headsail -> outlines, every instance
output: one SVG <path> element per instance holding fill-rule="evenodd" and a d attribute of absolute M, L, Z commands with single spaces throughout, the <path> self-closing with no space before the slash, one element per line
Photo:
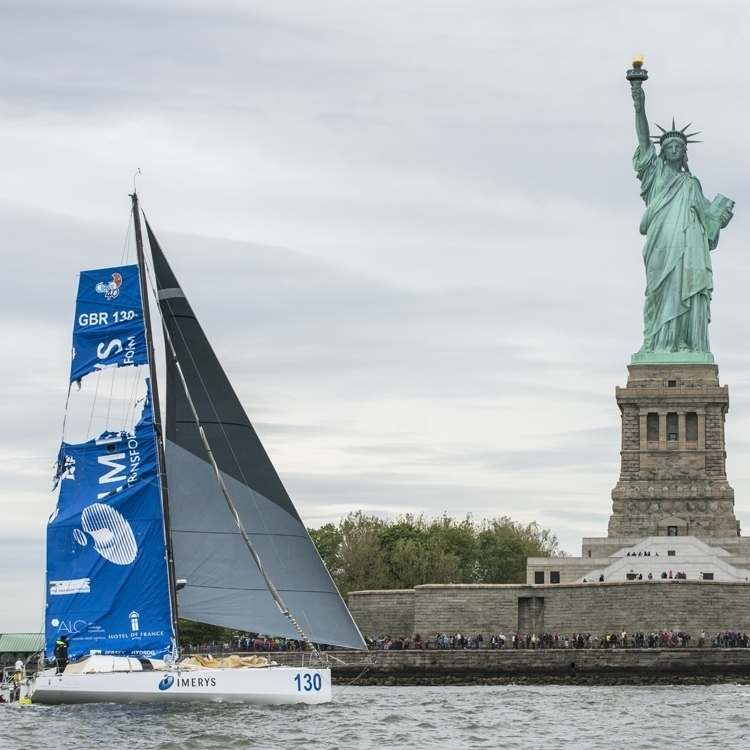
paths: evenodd
<path fill-rule="evenodd" d="M 201 422 L 233 502 L 263 564 L 292 614 L 312 641 L 362 649 L 366 646 L 232 387 L 147 223 L 161 312 Z M 170 496 L 171 526 L 176 574 L 189 582 L 178 598 L 181 617 L 248 631 L 297 638 L 298 634 L 271 596 L 231 516 L 206 453 L 174 364 L 167 356 L 166 457 Z"/>
<path fill-rule="evenodd" d="M 156 455 L 156 445 L 150 392 L 144 404 L 141 418 L 133 432 L 107 432 L 82 444 L 62 444 L 58 466 L 60 492 L 57 506 L 49 522 L 47 538 L 47 558 L 46 653 L 51 658 L 57 638 L 65 634 L 70 640 L 69 654 L 74 658 L 91 653 L 135 655 L 163 658 L 172 651 L 173 640 L 167 571 L 164 552 L 164 534 Z"/>
<path fill-rule="evenodd" d="M 139 421 L 129 429 L 108 427 L 97 437 L 81 443 L 62 442 L 55 479 L 60 488 L 57 506 L 48 523 L 47 542 L 46 653 L 51 657 L 57 638 L 65 634 L 70 639 L 69 654 L 73 659 L 89 653 L 140 655 L 161 658 L 172 652 L 174 642 L 165 551 L 164 528 L 150 382 L 136 376 L 145 391 Z M 132 265 L 81 272 L 74 323 L 71 381 L 102 377 L 102 370 L 148 364 L 144 316 L 138 266 Z M 130 383 L 130 399 L 136 399 L 136 388 Z M 95 401 L 87 423 L 94 422 Z M 128 415 L 135 409 L 137 402 L 129 403 Z M 113 386 L 117 371 L 111 372 Z"/>

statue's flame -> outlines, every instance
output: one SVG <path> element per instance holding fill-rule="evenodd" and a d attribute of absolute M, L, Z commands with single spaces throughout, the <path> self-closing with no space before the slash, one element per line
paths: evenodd
<path fill-rule="evenodd" d="M 644 57 L 643 55 L 639 55 L 634 57 L 632 62 L 632 66 L 634 69 L 638 69 L 642 68 L 644 61 Z"/>

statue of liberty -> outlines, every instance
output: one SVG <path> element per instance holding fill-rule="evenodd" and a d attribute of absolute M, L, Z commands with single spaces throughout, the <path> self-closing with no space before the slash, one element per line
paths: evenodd
<path fill-rule="evenodd" d="M 633 362 L 713 362 L 709 344 L 708 327 L 713 286 L 710 253 L 717 245 L 720 231 L 731 221 L 734 202 L 720 195 L 711 203 L 704 197 L 700 183 L 688 169 L 687 145 L 694 133 L 686 134 L 687 127 L 678 130 L 673 122 L 670 130 L 658 126 L 662 134 L 650 137 L 642 82 L 647 79 L 646 71 L 641 69 L 642 59 L 637 57 L 629 74 L 634 104 L 638 147 L 633 158 L 633 165 L 641 184 L 641 195 L 647 207 L 640 224 L 640 232 L 647 237 L 643 252 L 647 279 L 644 309 L 644 340 L 642 348 L 633 358 Z M 659 142 L 660 151 L 658 155 L 651 140 Z"/>

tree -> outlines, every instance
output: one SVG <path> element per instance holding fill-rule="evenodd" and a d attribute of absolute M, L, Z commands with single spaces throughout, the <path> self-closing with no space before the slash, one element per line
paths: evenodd
<path fill-rule="evenodd" d="M 525 581 L 526 557 L 563 556 L 554 534 L 535 523 L 524 526 L 506 517 L 475 523 L 469 514 L 460 522 L 446 515 L 433 519 L 407 514 L 394 521 L 366 515 L 360 511 L 342 518 L 338 525 L 329 523 L 317 529 L 310 529 L 310 534 L 341 593 L 345 595 L 354 590 L 408 588 L 427 583 L 521 583 Z"/>
<path fill-rule="evenodd" d="M 324 563 L 332 575 L 339 572 L 338 568 L 339 564 L 338 554 L 343 540 L 343 533 L 334 523 L 329 523 L 317 529 L 307 529 Z"/>
<path fill-rule="evenodd" d="M 361 511 L 347 515 L 338 526 L 342 536 L 337 555 L 338 568 L 331 572 L 340 591 L 345 594 L 353 590 L 362 590 L 394 588 L 381 545 L 381 534 L 388 527 L 389 523 L 374 516 L 366 516 Z"/>
<path fill-rule="evenodd" d="M 559 549 L 557 537 L 549 531 L 542 529 L 535 521 L 526 526 L 514 522 L 507 516 L 484 523 L 478 534 L 478 544 L 480 552 L 478 559 L 479 568 L 478 577 L 483 583 L 524 583 L 526 578 L 526 558 L 531 557 L 566 556 Z"/>
<path fill-rule="evenodd" d="M 213 625 L 180 618 L 179 623 L 180 645 L 185 646 L 189 645 L 200 646 L 205 643 L 216 643 L 221 644 L 231 641 L 234 633 L 232 630 Z"/>

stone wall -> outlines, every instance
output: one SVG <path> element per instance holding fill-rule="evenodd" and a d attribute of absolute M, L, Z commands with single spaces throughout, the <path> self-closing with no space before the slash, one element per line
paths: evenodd
<path fill-rule="evenodd" d="M 709 636 L 727 630 L 750 631 L 750 583 L 683 580 L 641 581 L 533 586 L 471 585 L 421 585 L 410 591 L 351 592 L 349 596 L 350 609 L 363 634 L 370 635 L 410 636 L 417 632 L 432 639 L 437 632 L 490 635 L 500 633 L 508 635 L 519 632 L 543 631 L 560 635 L 582 632 L 601 635 L 607 632 L 651 632 L 665 629 L 682 630 L 696 637 L 703 628 Z"/>
<path fill-rule="evenodd" d="M 384 636 L 389 634 L 393 639 L 414 634 L 414 605 L 415 589 L 406 589 L 404 590 L 382 590 L 353 592 L 348 595 L 348 607 L 362 634 L 368 637 L 374 635 Z"/>
<path fill-rule="evenodd" d="M 505 633 L 510 634 L 516 632 L 518 617 L 518 596 L 534 597 L 538 587 L 526 587 L 495 585 L 424 585 L 415 588 L 414 613 L 414 629 L 424 637 L 434 638 L 436 633 L 489 634 Z"/>
<path fill-rule="evenodd" d="M 412 650 L 364 652 L 337 651 L 331 664 L 333 681 L 342 684 L 355 680 L 359 684 L 416 684 L 537 683 L 606 684 L 679 683 L 746 682 L 750 676 L 750 649 L 719 649 L 708 647 L 702 648 L 638 649 L 583 649 L 515 650 L 511 648 L 471 650 Z M 311 661 L 309 654 L 275 652 L 267 656 L 279 663 L 295 666 L 308 665 Z"/>

